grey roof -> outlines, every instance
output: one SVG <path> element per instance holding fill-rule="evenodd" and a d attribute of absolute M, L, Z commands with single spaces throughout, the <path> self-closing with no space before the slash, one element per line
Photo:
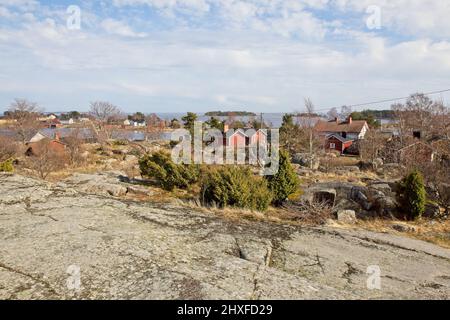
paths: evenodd
<path fill-rule="evenodd" d="M 94 134 L 91 129 L 87 128 L 62 128 L 56 129 L 46 128 L 48 129 L 43 129 L 38 132 L 51 139 L 55 139 L 57 133 L 59 134 L 60 138 L 65 138 L 71 136 L 76 133 L 77 133 L 79 138 L 86 139 L 92 139 L 95 137 Z"/>
<path fill-rule="evenodd" d="M 330 134 L 332 135 L 328 135 L 327 138 L 328 139 L 332 137 L 334 137 L 344 143 L 348 142 L 352 142 L 355 140 L 345 138 L 338 134 Z"/>

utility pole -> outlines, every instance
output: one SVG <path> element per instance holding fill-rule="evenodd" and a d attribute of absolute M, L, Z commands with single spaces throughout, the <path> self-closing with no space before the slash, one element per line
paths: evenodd
<path fill-rule="evenodd" d="M 263 127 L 263 113 L 261 113 L 260 118 L 260 128 L 262 131 Z"/>

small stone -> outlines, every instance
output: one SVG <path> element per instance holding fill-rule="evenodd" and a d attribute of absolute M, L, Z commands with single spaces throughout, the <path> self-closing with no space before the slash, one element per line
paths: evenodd
<path fill-rule="evenodd" d="M 339 210 L 337 214 L 337 220 L 340 222 L 344 223 L 353 224 L 357 221 L 356 214 L 354 210 Z"/>
<path fill-rule="evenodd" d="M 417 228 L 416 227 L 404 224 L 393 224 L 391 227 L 395 230 L 399 232 L 405 233 L 416 232 L 417 230 Z"/>

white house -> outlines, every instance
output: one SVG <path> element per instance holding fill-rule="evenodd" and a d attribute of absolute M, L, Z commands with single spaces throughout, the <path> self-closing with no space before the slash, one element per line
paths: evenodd
<path fill-rule="evenodd" d="M 364 139 L 365 135 L 369 131 L 369 127 L 366 121 L 354 121 L 351 116 L 345 121 L 341 122 L 336 118 L 335 120 L 326 122 L 327 121 L 320 121 L 316 124 L 315 129 L 320 135 L 326 137 L 334 135 L 340 135 L 343 139 L 350 140 L 359 140 Z"/>

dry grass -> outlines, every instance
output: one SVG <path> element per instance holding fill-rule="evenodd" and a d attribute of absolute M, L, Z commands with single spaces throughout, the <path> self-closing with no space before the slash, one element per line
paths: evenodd
<path fill-rule="evenodd" d="M 443 221 L 424 219 L 412 222 L 399 221 L 384 219 L 372 219 L 367 221 L 361 220 L 354 226 L 342 226 L 351 229 L 362 229 L 376 232 L 389 233 L 408 237 L 436 244 L 442 247 L 450 249 L 450 220 L 441 220 Z M 398 232 L 391 227 L 395 224 L 400 224 L 410 227 L 415 231 L 407 232 Z"/>
<path fill-rule="evenodd" d="M 352 156 L 338 156 L 340 157 L 332 158 L 326 158 L 322 159 L 322 161 L 326 161 L 329 167 L 332 168 L 347 166 L 355 166 L 359 163 L 360 159 L 360 158 Z"/>

